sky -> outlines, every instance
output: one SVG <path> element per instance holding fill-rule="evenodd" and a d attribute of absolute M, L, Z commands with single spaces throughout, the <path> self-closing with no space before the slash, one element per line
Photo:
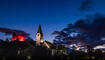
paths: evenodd
<path fill-rule="evenodd" d="M 84 18 L 88 14 L 100 13 L 105 14 L 105 0 L 0 0 L 0 27 L 8 28 L 13 29 L 21 30 L 26 32 L 30 34 L 30 37 L 34 39 L 35 41 L 36 37 L 36 33 L 38 29 L 38 25 L 41 24 L 43 33 L 44 35 L 44 40 L 47 40 L 52 42 L 54 37 L 51 33 L 57 30 L 58 30 L 58 31 L 63 29 L 63 28 L 67 26 L 67 24 L 72 23 L 73 23 L 79 19 Z M 0 34 L 0 38 L 4 38 L 3 34 L 1 32 Z"/>

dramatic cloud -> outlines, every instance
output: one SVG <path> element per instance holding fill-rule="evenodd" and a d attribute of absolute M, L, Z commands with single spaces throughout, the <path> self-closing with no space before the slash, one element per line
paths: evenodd
<path fill-rule="evenodd" d="M 0 28 L 0 32 L 2 32 L 8 35 L 9 34 L 14 34 L 14 33 L 18 35 L 28 36 L 31 35 L 25 32 L 20 30 L 16 30 L 5 28 Z"/>
<path fill-rule="evenodd" d="M 93 46 L 102 45 L 100 44 L 105 44 L 105 40 L 103 40 L 101 39 L 105 37 L 105 16 L 101 14 L 97 13 L 93 15 L 90 15 L 90 17 L 86 19 L 80 20 L 78 20 L 75 24 L 76 29 L 77 28 L 81 28 L 80 29 L 85 31 L 85 35 L 87 36 L 83 36 L 85 42 L 90 45 Z M 90 18 L 91 18 L 91 19 L 90 20 Z"/>
<path fill-rule="evenodd" d="M 59 42 L 61 40 L 65 42 L 66 40 L 67 44 L 69 43 L 70 45 L 73 40 L 73 43 L 78 43 L 76 44 L 80 43 L 86 46 L 87 45 L 89 45 L 93 47 L 100 45 L 101 45 L 105 44 L 105 15 L 98 13 L 97 13 L 93 15 L 87 15 L 89 16 L 85 19 L 81 19 L 72 24 L 68 24 L 68 26 L 61 31 L 57 32 L 55 32 L 53 33 L 60 37 L 60 39 L 56 38 L 54 39 L 57 40 Z M 76 33 L 80 34 L 78 35 L 76 36 L 78 37 L 73 37 L 69 35 L 73 32 Z"/>
<path fill-rule="evenodd" d="M 93 8 L 93 0 L 83 0 L 79 8 L 78 7 L 79 11 L 81 11 L 82 12 L 90 10 Z"/>

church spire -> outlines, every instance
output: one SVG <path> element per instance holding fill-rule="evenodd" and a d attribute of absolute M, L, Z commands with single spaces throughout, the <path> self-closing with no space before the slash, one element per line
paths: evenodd
<path fill-rule="evenodd" d="M 39 33 L 44 34 L 42 33 L 41 24 L 39 24 L 39 25 L 38 32 L 36 33 Z"/>
<path fill-rule="evenodd" d="M 43 33 L 41 28 L 41 24 L 39 24 L 38 31 L 37 33 L 40 33 L 43 38 Z"/>

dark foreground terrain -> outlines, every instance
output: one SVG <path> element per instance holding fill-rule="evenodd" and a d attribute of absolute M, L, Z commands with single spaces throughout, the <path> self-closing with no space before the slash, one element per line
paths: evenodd
<path fill-rule="evenodd" d="M 64 48 L 64 47 L 57 48 L 53 48 L 52 50 L 52 48 L 48 48 L 44 46 L 35 46 L 35 43 L 34 45 L 35 41 L 34 43 L 30 42 L 31 43 L 27 43 L 21 42 L 23 43 L 18 42 L 20 43 L 16 42 L 11 43 L 13 42 L 10 43 L 6 42 L 3 43 L 0 43 L 0 60 L 105 60 L 105 53 L 100 50 L 96 49 L 98 50 L 94 50 L 90 48 L 89 47 L 88 52 L 84 52 L 80 50 L 81 51 L 72 50 L 69 54 Z M 54 50 L 55 52 L 52 51 Z"/>

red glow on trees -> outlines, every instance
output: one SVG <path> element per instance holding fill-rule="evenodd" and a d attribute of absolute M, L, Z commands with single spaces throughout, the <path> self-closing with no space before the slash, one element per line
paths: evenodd
<path fill-rule="evenodd" d="M 23 36 L 17 36 L 17 38 L 18 38 L 20 42 L 24 42 L 25 41 L 25 37 Z"/>
<path fill-rule="evenodd" d="M 13 37 L 12 40 L 12 41 L 16 41 L 17 39 L 17 37 Z"/>
<path fill-rule="evenodd" d="M 17 40 L 21 42 L 24 42 L 25 41 L 25 37 L 20 35 L 16 36 L 13 36 L 12 41 L 16 41 Z"/>

